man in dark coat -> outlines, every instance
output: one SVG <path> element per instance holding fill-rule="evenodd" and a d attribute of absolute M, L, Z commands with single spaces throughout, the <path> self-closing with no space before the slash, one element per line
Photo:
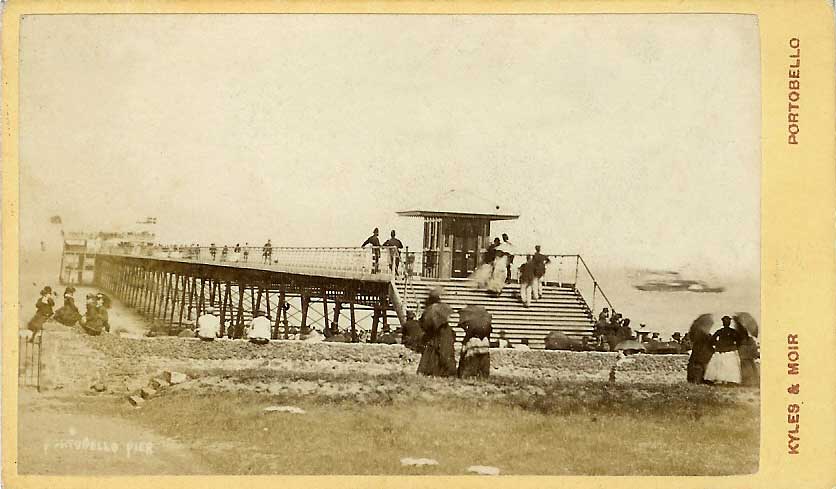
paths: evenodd
<path fill-rule="evenodd" d="M 379 229 L 374 227 L 373 234 L 366 239 L 360 247 L 364 247 L 367 245 L 372 245 L 373 265 L 373 273 L 379 273 L 380 246 L 379 235 Z"/>
<path fill-rule="evenodd" d="M 535 253 L 532 257 L 531 262 L 533 268 L 532 272 L 534 277 L 532 292 L 532 298 L 536 300 L 540 299 L 542 295 L 542 289 L 544 277 L 546 270 L 546 265 L 550 263 L 549 257 L 541 253 L 541 245 L 535 245 Z"/>
<path fill-rule="evenodd" d="M 389 239 L 382 244 L 386 247 L 389 253 L 389 267 L 390 271 L 394 269 L 395 276 L 397 276 L 400 262 L 400 251 L 403 247 L 402 242 L 396 238 L 396 234 L 395 230 L 392 230 Z"/>

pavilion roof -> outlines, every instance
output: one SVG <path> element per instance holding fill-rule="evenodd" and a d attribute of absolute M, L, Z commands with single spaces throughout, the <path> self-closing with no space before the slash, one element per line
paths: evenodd
<path fill-rule="evenodd" d="M 428 202 L 414 206 L 406 210 L 398 211 L 397 215 L 411 217 L 474 217 L 487 218 L 491 220 L 511 220 L 519 218 L 519 214 L 496 203 L 490 199 L 478 196 L 465 191 L 453 189 L 444 192 Z"/>

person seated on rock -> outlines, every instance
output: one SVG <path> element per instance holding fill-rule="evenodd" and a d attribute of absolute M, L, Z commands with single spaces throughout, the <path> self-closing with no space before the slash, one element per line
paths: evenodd
<path fill-rule="evenodd" d="M 251 321 L 247 334 L 248 340 L 252 343 L 261 345 L 266 344 L 269 342 L 271 335 L 271 320 L 260 310 Z"/>
<path fill-rule="evenodd" d="M 89 293 L 87 296 L 86 312 L 81 324 L 84 331 L 90 335 L 97 336 L 101 334 L 104 329 L 104 323 L 103 319 L 100 315 L 100 310 L 104 310 L 98 307 L 98 302 L 95 295 Z"/>
<path fill-rule="evenodd" d="M 81 319 L 81 315 L 75 303 L 74 296 L 74 292 L 77 290 L 72 286 L 68 286 L 65 291 L 64 296 L 64 305 L 56 311 L 54 315 L 55 320 L 67 326 L 73 326 Z"/>
<path fill-rule="evenodd" d="M 35 334 L 39 333 L 48 319 L 52 317 L 54 313 L 53 309 L 54 305 L 53 293 L 50 286 L 45 286 L 40 292 L 40 296 L 35 305 L 36 309 L 36 313 L 28 323 L 27 328 Z"/>
<path fill-rule="evenodd" d="M 101 321 L 103 330 L 109 333 L 111 328 L 109 322 L 109 317 L 108 310 L 110 307 L 110 301 L 109 297 L 104 294 L 100 293 L 96 295 L 96 305 L 97 313 Z"/>
<path fill-rule="evenodd" d="M 197 337 L 204 341 L 214 341 L 220 331 L 220 320 L 214 307 L 209 306 L 201 316 L 197 320 Z"/>

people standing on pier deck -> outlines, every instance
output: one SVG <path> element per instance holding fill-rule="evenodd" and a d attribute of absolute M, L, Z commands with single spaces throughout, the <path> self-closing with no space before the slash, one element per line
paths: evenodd
<path fill-rule="evenodd" d="M 383 243 L 383 246 L 387 248 L 389 255 L 389 270 L 392 271 L 394 266 L 394 273 L 397 277 L 400 261 L 400 251 L 403 247 L 402 242 L 396 238 L 396 233 L 393 229 L 390 234 L 391 237 Z"/>
<path fill-rule="evenodd" d="M 215 261 L 216 257 L 217 249 L 215 243 L 211 243 L 209 249 L 209 251 L 212 261 Z"/>
<path fill-rule="evenodd" d="M 705 369 L 705 380 L 713 382 L 717 384 L 741 384 L 741 372 L 740 357 L 738 351 L 740 344 L 740 338 L 738 332 L 731 327 L 731 318 L 725 315 L 722 319 L 723 327 L 712 335 L 712 344 L 715 352 Z"/>
<path fill-rule="evenodd" d="M 373 269 L 372 273 L 379 273 L 380 245 L 379 236 L 379 229 L 374 227 L 373 234 L 366 239 L 361 246 L 362 249 L 367 245 L 372 245 Z"/>
<path fill-rule="evenodd" d="M 222 249 L 221 256 L 221 261 L 223 262 L 227 261 L 227 258 L 229 249 L 228 245 L 224 245 Z"/>
<path fill-rule="evenodd" d="M 216 313 L 215 308 L 210 306 L 205 309 L 205 312 L 197 320 L 197 337 L 204 341 L 213 341 L 218 335 L 220 331 L 220 319 Z"/>
<path fill-rule="evenodd" d="M 247 262 L 248 261 L 249 251 L 249 245 L 246 241 L 243 250 L 243 262 Z"/>
<path fill-rule="evenodd" d="M 534 279 L 533 284 L 533 300 L 539 300 L 542 296 L 542 292 L 544 277 L 546 273 L 546 265 L 550 263 L 549 257 L 541 253 L 541 245 L 535 245 L 535 253 L 532 258 L 531 263 L 532 261 Z"/>
<path fill-rule="evenodd" d="M 424 348 L 417 371 L 420 374 L 431 376 L 456 376 L 457 370 L 454 349 L 455 335 L 449 323 L 449 316 L 452 312 L 451 307 L 441 301 L 442 290 L 436 288 L 431 291 L 425 304 L 425 308 L 420 320 L 422 329 L 424 333 Z"/>
<path fill-rule="evenodd" d="M 40 292 L 40 296 L 35 305 L 36 309 L 36 313 L 28 323 L 27 327 L 34 333 L 38 333 L 42 330 L 45 323 L 49 318 L 53 316 L 54 300 L 52 297 L 53 294 L 50 286 L 45 286 Z"/>
<path fill-rule="evenodd" d="M 252 343 L 263 345 L 269 342 L 271 335 L 271 320 L 266 316 L 264 312 L 258 311 L 251 322 L 247 332 L 247 338 Z"/>
<path fill-rule="evenodd" d="M 263 262 L 266 263 L 270 263 L 272 260 L 272 244 L 269 238 L 263 246 L 262 252 Z"/>
<path fill-rule="evenodd" d="M 74 293 L 76 289 L 72 286 L 70 286 L 65 289 L 63 306 L 55 312 L 54 317 L 57 321 L 67 326 L 72 326 L 78 322 L 81 318 L 81 315 L 74 301 Z"/>

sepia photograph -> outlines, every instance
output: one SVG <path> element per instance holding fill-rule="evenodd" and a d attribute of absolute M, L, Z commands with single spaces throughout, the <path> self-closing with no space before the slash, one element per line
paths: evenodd
<path fill-rule="evenodd" d="M 757 15 L 715 14 L 97 14 L 24 14 L 19 25 L 19 292 L 16 469 L 21 475 L 90 476 L 175 475 L 440 475 L 711 476 L 756 474 L 761 466 L 762 182 L 761 28 Z"/>

